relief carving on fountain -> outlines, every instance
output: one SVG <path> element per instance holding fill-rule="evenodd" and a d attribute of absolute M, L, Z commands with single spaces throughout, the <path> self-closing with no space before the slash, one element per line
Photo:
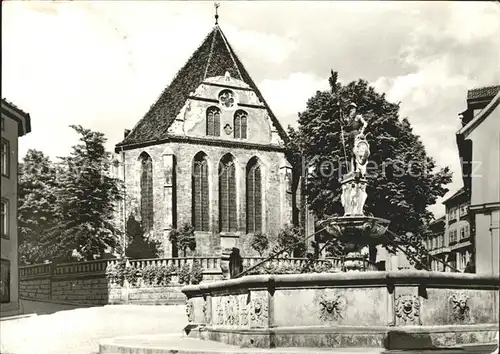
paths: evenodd
<path fill-rule="evenodd" d="M 462 322 L 466 322 L 470 321 L 470 308 L 468 304 L 469 297 L 463 293 L 458 293 L 460 294 L 455 294 L 450 297 L 449 300 L 451 304 L 451 312 L 452 318 L 456 321 Z"/>
<path fill-rule="evenodd" d="M 249 321 L 248 320 L 248 312 L 247 295 L 243 295 L 238 298 L 239 302 L 240 316 L 240 325 L 245 326 L 247 326 Z"/>
<path fill-rule="evenodd" d="M 268 322 L 268 303 L 267 299 L 263 296 L 252 297 L 250 304 L 250 315 L 252 322 L 252 326 L 267 326 Z"/>
<path fill-rule="evenodd" d="M 205 300 L 202 306 L 202 310 L 204 321 L 206 324 L 210 323 L 210 317 L 208 311 L 208 305 L 207 300 Z"/>
<path fill-rule="evenodd" d="M 239 324 L 239 318 L 238 303 L 237 299 L 234 295 L 230 295 L 225 297 L 225 325 L 233 326 Z"/>
<path fill-rule="evenodd" d="M 395 314 L 399 324 L 412 325 L 418 325 L 420 318 L 420 301 L 418 296 L 406 294 L 402 294 L 397 297 L 395 303 Z"/>
<path fill-rule="evenodd" d="M 222 297 L 220 297 L 217 299 L 216 310 L 215 312 L 217 316 L 216 319 L 216 325 L 223 325 L 225 316 L 224 315 L 224 308 L 223 304 L 224 298 Z"/>
<path fill-rule="evenodd" d="M 193 322 L 194 320 L 194 312 L 193 303 L 191 299 L 187 299 L 189 300 L 186 300 L 186 313 L 188 318 L 188 322 Z"/>
<path fill-rule="evenodd" d="M 342 295 L 338 295 L 327 298 L 325 295 L 322 295 L 319 300 L 320 308 L 320 320 L 327 322 L 337 321 L 344 318 L 347 306 L 347 299 Z"/>

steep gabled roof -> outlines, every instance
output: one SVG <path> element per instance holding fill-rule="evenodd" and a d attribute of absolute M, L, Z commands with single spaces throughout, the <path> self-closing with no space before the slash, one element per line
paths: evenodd
<path fill-rule="evenodd" d="M 500 90 L 500 85 L 496 85 L 498 86 L 492 86 L 473 89 L 469 90 L 467 94 L 467 100 L 479 99 L 486 98 L 493 98 Z"/>
<path fill-rule="evenodd" d="M 264 105 L 269 113 L 270 117 L 280 136 L 285 141 L 289 140 L 287 135 L 276 117 L 271 110 L 254 82 L 229 44 L 220 27 L 216 25 L 193 54 L 181 70 L 176 75 L 169 86 L 165 89 L 155 103 L 125 138 L 117 147 L 133 144 L 140 144 L 168 138 L 167 130 L 181 110 L 189 96 L 207 77 L 222 76 L 228 71 L 231 76 L 244 82 L 250 86 Z"/>
<path fill-rule="evenodd" d="M 491 100 L 486 107 L 481 110 L 472 120 L 459 130 L 456 134 L 465 138 L 478 126 L 495 110 L 500 103 L 500 89 L 496 95 Z"/>
<path fill-rule="evenodd" d="M 449 197 L 447 199 L 443 200 L 442 204 L 446 205 L 449 204 L 457 198 L 461 196 L 465 193 L 465 188 L 463 187 L 459 189 L 459 190 Z"/>
<path fill-rule="evenodd" d="M 4 98 L 1 98 L 1 106 L 2 114 L 5 114 L 18 123 L 18 136 L 22 136 L 30 132 L 31 132 L 31 121 L 30 114 L 24 111 L 11 102 Z"/>

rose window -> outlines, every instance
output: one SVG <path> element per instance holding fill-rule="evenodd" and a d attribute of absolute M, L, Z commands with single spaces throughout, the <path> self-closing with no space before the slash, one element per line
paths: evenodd
<path fill-rule="evenodd" d="M 235 96 L 233 91 L 229 90 L 225 89 L 227 90 L 222 90 L 219 94 L 219 101 L 222 107 L 227 108 L 232 108 L 235 106 L 236 102 Z"/>

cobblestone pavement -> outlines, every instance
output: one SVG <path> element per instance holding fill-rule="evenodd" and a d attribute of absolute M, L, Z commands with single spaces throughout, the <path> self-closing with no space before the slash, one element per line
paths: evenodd
<path fill-rule="evenodd" d="M 109 306 L 73 309 L 26 318 L 2 321 L 0 323 L 0 354 L 69 354 L 93 354 L 99 352 L 99 340 L 107 338 L 143 334 L 153 334 L 180 333 L 187 322 L 184 305 L 170 306 L 115 305 L 117 306 Z"/>

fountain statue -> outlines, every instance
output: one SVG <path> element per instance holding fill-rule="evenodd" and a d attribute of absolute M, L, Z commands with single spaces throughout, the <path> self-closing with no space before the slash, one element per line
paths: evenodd
<path fill-rule="evenodd" d="M 348 245 L 347 249 L 352 252 L 348 257 L 358 253 L 362 247 L 383 244 L 388 241 L 387 236 L 383 237 L 390 223 L 388 220 L 365 215 L 364 208 L 368 196 L 367 191 L 368 180 L 367 175 L 367 166 L 370 153 L 370 147 L 365 134 L 368 124 L 362 115 L 357 113 L 357 106 L 352 102 L 349 106 L 349 113 L 347 117 L 340 116 L 342 131 L 342 142 L 345 152 L 345 145 L 352 146 L 349 169 L 343 176 L 341 180 L 341 202 L 344 209 L 344 215 L 324 220 L 321 224 L 325 227 L 328 234 Z"/>

